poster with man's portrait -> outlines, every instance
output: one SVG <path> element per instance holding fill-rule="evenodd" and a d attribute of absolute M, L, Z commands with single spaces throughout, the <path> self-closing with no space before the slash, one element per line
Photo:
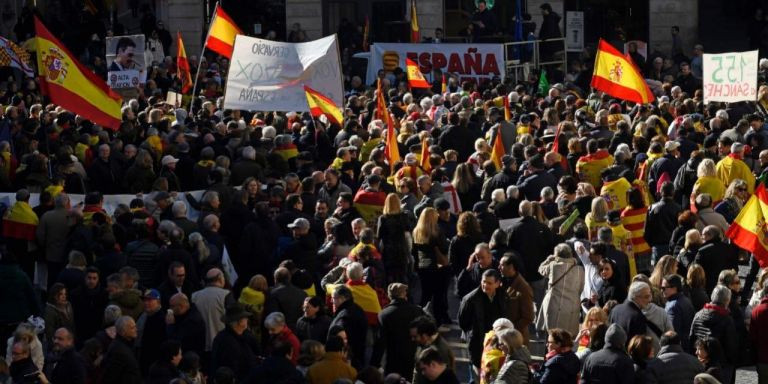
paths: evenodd
<path fill-rule="evenodd" d="M 106 37 L 106 62 L 108 69 L 107 82 L 111 88 L 117 90 L 136 89 L 146 82 L 148 64 L 147 66 L 144 50 L 145 46 L 145 39 L 144 35 L 132 35 L 128 36 Z"/>

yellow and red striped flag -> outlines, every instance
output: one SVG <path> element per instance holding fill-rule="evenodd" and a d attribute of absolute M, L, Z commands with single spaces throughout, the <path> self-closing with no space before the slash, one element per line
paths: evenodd
<path fill-rule="evenodd" d="M 28 203 L 23 201 L 16 201 L 6 213 L 3 219 L 3 236 L 9 238 L 28 240 L 35 240 L 35 233 L 39 220 L 37 215 Z"/>
<path fill-rule="evenodd" d="M 411 43 L 420 43 L 420 34 L 417 16 L 416 5 L 416 0 L 411 0 L 411 10 L 410 14 L 411 18 L 410 24 L 411 28 Z"/>
<path fill-rule="evenodd" d="M 343 121 L 343 114 L 340 108 L 330 99 L 318 92 L 305 85 L 304 88 L 311 115 L 316 118 L 324 114 L 333 122 L 339 125 L 341 125 Z"/>
<path fill-rule="evenodd" d="M 431 165 L 429 161 L 430 154 L 427 135 L 425 135 L 422 141 L 421 146 L 421 151 L 420 166 L 425 173 L 428 174 L 431 172 Z"/>
<path fill-rule="evenodd" d="M 211 21 L 208 36 L 206 40 L 205 47 L 214 51 L 227 58 L 231 58 L 236 35 L 243 34 L 241 29 L 235 23 L 231 17 L 222 9 L 220 5 L 217 5 L 216 10 Z"/>
<path fill-rule="evenodd" d="M 192 87 L 191 69 L 187 58 L 185 49 L 182 38 L 180 32 L 177 32 L 177 61 L 178 77 L 180 78 L 182 85 L 181 93 L 183 94 L 188 92 Z"/>
<path fill-rule="evenodd" d="M 105 82 L 78 61 L 61 42 L 52 35 L 39 19 L 35 16 L 34 21 L 36 32 L 37 58 L 41 90 L 50 97 L 52 103 L 56 104 L 97 124 L 114 130 L 118 129 L 122 119 L 121 108 L 122 98 L 111 90 Z"/>
<path fill-rule="evenodd" d="M 760 183 L 753 194 L 744 206 L 737 217 L 726 232 L 726 236 L 731 239 L 732 243 L 752 253 L 762 269 L 768 266 L 768 193 L 764 183 Z"/>
<path fill-rule="evenodd" d="M 605 41 L 601 39 L 598 47 L 591 84 L 592 87 L 618 98 L 642 104 L 653 102 L 655 98 L 644 79 L 642 75 L 634 63 Z"/>
<path fill-rule="evenodd" d="M 430 88 L 431 86 L 427 81 L 421 72 L 418 66 L 415 62 L 410 59 L 406 58 L 406 68 L 408 83 L 411 88 Z"/>
<path fill-rule="evenodd" d="M 506 153 L 501 136 L 501 125 L 497 123 L 497 127 L 495 137 L 493 143 L 491 155 L 491 159 L 494 163 L 498 172 L 502 170 L 502 158 Z"/>

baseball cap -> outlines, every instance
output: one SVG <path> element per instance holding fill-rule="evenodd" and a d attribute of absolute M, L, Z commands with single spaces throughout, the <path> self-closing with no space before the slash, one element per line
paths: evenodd
<path fill-rule="evenodd" d="M 664 147 L 667 152 L 676 150 L 677 149 L 680 147 L 680 143 L 676 141 L 671 141 L 671 140 L 666 142 Z"/>
<path fill-rule="evenodd" d="M 164 166 L 174 163 L 178 162 L 180 160 L 170 155 L 165 155 L 162 159 L 161 163 Z"/>
<path fill-rule="evenodd" d="M 161 295 L 157 289 L 148 289 L 143 292 L 142 298 L 145 299 L 161 300 Z"/>
<path fill-rule="evenodd" d="M 304 218 L 296 218 L 293 223 L 286 225 L 290 229 L 298 228 L 303 229 L 308 229 L 310 228 L 310 224 L 308 220 Z"/>

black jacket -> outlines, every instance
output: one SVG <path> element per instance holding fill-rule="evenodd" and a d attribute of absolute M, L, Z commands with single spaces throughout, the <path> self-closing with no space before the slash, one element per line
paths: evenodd
<path fill-rule="evenodd" d="M 71 292 L 70 299 L 73 309 L 73 317 L 78 320 L 75 323 L 75 333 L 78 339 L 84 341 L 92 337 L 102 327 L 102 317 L 92 315 L 95 314 L 102 314 L 108 303 L 108 296 L 106 291 L 101 287 L 91 290 L 83 286 Z"/>
<path fill-rule="evenodd" d="M 397 373 L 404 377 L 408 377 L 413 372 L 414 364 L 414 356 L 416 349 L 416 343 L 411 340 L 409 329 L 411 321 L 425 313 L 421 307 L 403 300 L 395 299 L 379 313 L 380 332 L 375 344 L 371 364 L 379 367 L 383 353 L 388 350 L 384 374 Z"/>
<path fill-rule="evenodd" d="M 46 363 L 46 375 L 51 383 L 60 384 L 84 384 L 87 376 L 85 362 L 81 356 L 72 348 L 64 351 L 57 356 L 48 356 Z"/>
<path fill-rule="evenodd" d="M 297 322 L 295 328 L 294 333 L 301 342 L 305 340 L 315 340 L 324 344 L 327 339 L 328 332 L 332 319 L 327 315 L 318 313 L 314 319 L 310 319 L 303 315 Z"/>
<path fill-rule="evenodd" d="M 150 366 L 158 359 L 159 355 L 160 347 L 163 341 L 167 339 L 167 327 L 165 321 L 165 311 L 160 310 L 150 315 L 145 312 L 139 319 L 138 323 L 144 323 L 140 333 L 140 346 L 138 351 L 139 361 L 143 376 L 149 372 Z"/>
<path fill-rule="evenodd" d="M 491 196 L 493 191 L 497 189 L 502 189 L 506 191 L 507 187 L 515 184 L 519 176 L 518 173 L 507 168 L 500 172 L 497 172 L 490 180 L 485 188 L 485 191 L 481 199 L 489 203 L 491 200 Z"/>
<path fill-rule="evenodd" d="M 581 379 L 582 384 L 593 383 L 610 384 L 608 383 L 625 384 L 630 384 L 634 383 L 634 364 L 632 360 L 625 351 L 625 347 L 628 337 L 622 328 L 614 323 L 607 331 L 605 337 L 606 344 L 601 350 L 591 353 L 584 362 Z"/>
<path fill-rule="evenodd" d="M 695 345 L 696 340 L 708 337 L 713 337 L 719 341 L 723 349 L 723 364 L 729 362 L 734 363 L 739 355 L 736 329 L 733 318 L 725 311 L 721 308 L 717 309 L 713 308 L 708 304 L 695 314 L 690 331 L 690 345 Z"/>
<path fill-rule="evenodd" d="M 148 374 L 148 384 L 168 384 L 172 380 L 179 377 L 179 372 L 176 367 L 169 362 L 164 362 L 158 361 L 152 365 L 149 369 Z"/>
<path fill-rule="evenodd" d="M 667 245 L 672 233 L 677 226 L 677 217 L 682 210 L 680 206 L 671 199 L 664 199 L 650 206 L 647 215 L 644 231 L 644 237 L 649 245 Z"/>
<path fill-rule="evenodd" d="M 95 159 L 93 163 L 87 172 L 91 187 L 92 190 L 97 190 L 105 194 L 115 194 L 121 192 L 120 184 L 122 183 L 123 171 L 119 163 L 114 159 L 110 157 L 106 162 L 99 158 Z"/>
<path fill-rule="evenodd" d="M 265 313 L 280 312 L 284 314 L 286 323 L 290 328 L 294 327 L 298 320 L 302 315 L 302 307 L 304 300 L 307 296 L 306 292 L 291 284 L 284 285 L 280 284 L 272 288 L 267 298 Z"/>
<path fill-rule="evenodd" d="M 251 369 L 247 379 L 243 382 L 246 384 L 300 384 L 307 382 L 300 372 L 285 356 L 269 356 L 260 364 L 255 366 Z"/>
<path fill-rule="evenodd" d="M 508 311 L 507 309 L 508 305 L 505 295 L 501 291 L 497 291 L 492 300 L 478 287 L 464 297 L 461 301 L 458 316 L 459 325 L 461 329 L 469 334 L 469 350 L 472 363 L 476 366 L 480 366 L 483 346 L 483 340 L 485 333 L 491 329 L 494 321 L 504 316 Z"/>
<path fill-rule="evenodd" d="M 232 172 L 229 179 L 231 185 L 236 186 L 240 185 L 249 177 L 254 177 L 260 180 L 264 177 L 263 167 L 257 161 L 243 158 L 235 162 L 232 166 Z"/>
<path fill-rule="evenodd" d="M 539 170 L 527 176 L 520 177 L 517 184 L 523 196 L 530 201 L 538 201 L 540 198 L 540 193 L 543 188 L 548 186 L 556 190 L 558 180 L 554 175 L 549 173 L 544 170 Z"/>
<path fill-rule="evenodd" d="M 540 223 L 534 218 L 529 216 L 516 219 L 508 229 L 509 236 L 507 245 L 512 250 L 523 256 L 526 268 L 521 271 L 527 282 L 537 281 L 543 278 L 538 271 L 538 267 L 554 249 L 555 243 L 555 239 L 551 230 L 545 225 Z"/>
<path fill-rule="evenodd" d="M 310 232 L 294 240 L 286 249 L 281 260 L 293 260 L 297 268 L 306 270 L 314 275 L 319 273 L 321 267 L 317 252 L 319 245 L 314 233 Z"/>
<path fill-rule="evenodd" d="M 34 364 L 31 358 L 28 358 L 10 363 L 10 375 L 14 384 L 34 384 L 39 383 L 38 376 L 39 370 Z"/>
<path fill-rule="evenodd" d="M 103 369 L 102 383 L 128 384 L 143 384 L 140 368 L 138 361 L 135 356 L 133 348 L 133 343 L 119 336 L 112 341 L 102 363 Z"/>
<path fill-rule="evenodd" d="M 634 302 L 628 299 L 626 301 L 614 307 L 610 313 L 610 323 L 615 324 L 621 327 L 626 335 L 626 341 L 637 335 L 645 335 L 647 328 L 645 316 Z"/>
<path fill-rule="evenodd" d="M 206 326 L 201 314 L 193 303 L 190 303 L 190 307 L 187 313 L 183 315 L 175 315 L 175 323 L 167 326 L 167 333 L 168 339 L 179 341 L 183 351 L 193 351 L 202 356 L 205 349 L 205 338 L 201 336 L 205 334 L 206 330 Z"/>
<path fill-rule="evenodd" d="M 256 355 L 253 350 L 258 351 L 257 342 L 253 336 L 247 331 L 241 335 L 237 335 L 231 328 L 227 327 L 216 335 L 213 341 L 211 355 L 211 372 L 214 372 L 221 367 L 229 367 L 234 373 L 237 381 L 241 381 L 247 378 L 251 367 L 256 364 Z"/>
<path fill-rule="evenodd" d="M 725 269 L 738 269 L 738 251 L 735 247 L 720 240 L 712 240 L 706 242 L 699 250 L 693 262 L 700 264 L 704 270 L 706 275 L 706 289 L 708 293 L 711 293 L 717 283 L 719 272 Z"/>
<path fill-rule="evenodd" d="M 365 367 L 365 354 L 366 338 L 368 327 L 367 319 L 364 312 L 360 306 L 354 303 L 353 299 L 349 299 L 340 305 L 334 318 L 330 325 L 329 332 L 329 336 L 333 335 L 340 330 L 345 330 L 348 338 L 348 343 L 351 355 L 350 358 L 352 366 L 359 370 Z"/>
<path fill-rule="evenodd" d="M 474 143 L 477 138 L 475 134 L 465 126 L 457 125 L 448 125 L 442 130 L 437 143 L 441 148 L 449 148 L 454 149 L 459 152 L 459 159 L 466 159 L 473 154 L 474 147 Z"/>

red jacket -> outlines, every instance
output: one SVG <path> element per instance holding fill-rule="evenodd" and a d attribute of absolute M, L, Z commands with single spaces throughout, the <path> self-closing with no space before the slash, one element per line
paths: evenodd
<path fill-rule="evenodd" d="M 759 306 L 758 304 L 752 311 L 750 325 L 750 337 L 756 350 L 757 362 L 765 364 L 768 363 L 768 296 L 761 299 Z"/>

